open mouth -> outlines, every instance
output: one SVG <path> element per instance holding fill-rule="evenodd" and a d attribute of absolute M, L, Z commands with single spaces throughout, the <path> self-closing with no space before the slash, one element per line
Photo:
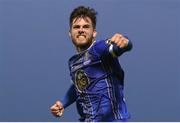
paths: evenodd
<path fill-rule="evenodd" d="M 84 35 L 78 35 L 77 38 L 82 38 L 80 37 L 86 38 L 86 36 Z"/>

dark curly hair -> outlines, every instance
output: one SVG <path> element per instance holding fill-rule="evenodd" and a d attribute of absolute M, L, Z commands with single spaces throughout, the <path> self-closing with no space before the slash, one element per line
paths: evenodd
<path fill-rule="evenodd" d="M 97 12 L 92 8 L 83 6 L 79 6 L 73 10 L 70 16 L 69 22 L 70 20 L 69 25 L 70 23 L 70 29 L 72 27 L 72 23 L 75 18 L 77 20 L 79 18 L 85 18 L 83 19 L 87 20 L 86 17 L 89 17 L 90 18 L 92 22 L 93 28 L 96 28 L 96 20 L 97 22 L 96 18 Z"/>

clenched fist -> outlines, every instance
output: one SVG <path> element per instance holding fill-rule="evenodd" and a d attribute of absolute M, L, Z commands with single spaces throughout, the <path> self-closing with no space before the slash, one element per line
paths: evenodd
<path fill-rule="evenodd" d="M 114 43 L 121 48 L 123 48 L 127 46 L 129 41 L 129 40 L 122 35 L 118 33 L 117 33 L 110 39 L 110 43 Z"/>
<path fill-rule="evenodd" d="M 54 116 L 58 117 L 62 116 L 63 112 L 64 112 L 64 108 L 61 102 L 60 101 L 56 101 L 56 103 L 52 106 L 51 106 L 50 110 L 51 108 L 51 112 Z"/>

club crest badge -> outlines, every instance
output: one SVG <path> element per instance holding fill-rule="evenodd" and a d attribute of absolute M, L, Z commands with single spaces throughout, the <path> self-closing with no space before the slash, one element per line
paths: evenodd
<path fill-rule="evenodd" d="M 89 83 L 89 79 L 86 74 L 83 70 L 78 70 L 77 72 L 76 70 L 75 77 L 75 84 L 78 90 L 81 92 L 88 86 L 90 82 Z"/>

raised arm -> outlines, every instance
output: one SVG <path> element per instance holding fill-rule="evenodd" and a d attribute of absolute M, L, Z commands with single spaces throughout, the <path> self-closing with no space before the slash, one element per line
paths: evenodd
<path fill-rule="evenodd" d="M 110 46 L 109 47 L 109 51 L 112 56 L 117 57 L 123 54 L 124 52 L 129 51 L 132 49 L 132 42 L 126 37 L 122 35 L 117 33 L 118 34 L 115 34 L 112 38 L 107 40 L 107 42 Z"/>

